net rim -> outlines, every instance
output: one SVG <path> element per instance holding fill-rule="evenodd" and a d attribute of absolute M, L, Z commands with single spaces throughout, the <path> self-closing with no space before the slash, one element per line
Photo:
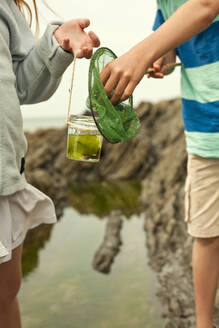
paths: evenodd
<path fill-rule="evenodd" d="M 98 122 L 97 121 L 93 108 L 92 101 L 91 93 L 92 91 L 91 80 L 92 72 L 92 68 L 94 64 L 96 59 L 99 55 L 100 52 L 108 51 L 114 58 L 111 60 L 118 58 L 114 52 L 110 49 L 107 47 L 100 47 L 100 48 L 96 50 L 90 61 L 89 71 L 88 86 L 89 98 L 90 104 L 90 108 L 93 118 L 98 129 L 100 133 L 109 143 L 114 144 L 122 142 L 123 141 L 113 141 L 115 142 L 110 141 L 102 131 Z M 133 108 L 133 97 L 132 95 L 127 99 L 130 101 L 130 104 Z"/>

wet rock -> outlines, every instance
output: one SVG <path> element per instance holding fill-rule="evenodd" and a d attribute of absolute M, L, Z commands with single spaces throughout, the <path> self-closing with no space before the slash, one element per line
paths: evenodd
<path fill-rule="evenodd" d="M 59 174 L 66 183 L 68 185 L 75 181 L 121 180 L 141 178 L 145 178 L 156 162 L 157 153 L 175 140 L 183 137 L 183 129 L 179 122 L 181 120 L 180 115 L 180 100 L 172 100 L 158 103 L 154 105 L 150 103 L 141 103 L 136 110 L 141 121 L 141 129 L 139 133 L 129 141 L 113 145 L 107 142 L 103 142 L 102 154 L 100 162 L 96 164 L 74 161 L 66 158 L 66 147 L 67 143 L 66 128 L 60 129 L 53 129 L 39 130 L 34 133 L 27 133 L 27 137 L 29 145 L 29 150 L 27 156 L 27 172 L 30 177 L 34 170 L 39 168 L 47 170 L 52 175 Z"/>
<path fill-rule="evenodd" d="M 145 226 L 148 254 L 152 268 L 157 272 L 158 282 L 158 294 L 164 309 L 164 316 L 169 319 L 167 326 L 180 327 L 194 327 L 195 320 L 193 287 L 191 262 L 192 246 L 192 240 L 187 234 L 184 219 L 184 187 L 186 172 L 187 155 L 185 149 L 185 145 L 180 111 L 174 109 L 173 102 L 166 110 L 163 102 L 161 106 L 164 112 L 154 123 L 153 151 L 155 160 L 153 166 L 142 181 L 142 186 L 141 201 L 145 208 Z"/>

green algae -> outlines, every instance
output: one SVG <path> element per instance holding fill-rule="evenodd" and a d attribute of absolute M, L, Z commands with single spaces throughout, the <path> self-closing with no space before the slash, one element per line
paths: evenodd
<path fill-rule="evenodd" d="M 98 162 L 100 157 L 101 150 L 103 137 L 100 135 L 76 135 L 70 134 L 68 137 L 67 157 L 70 159 L 81 161 Z"/>

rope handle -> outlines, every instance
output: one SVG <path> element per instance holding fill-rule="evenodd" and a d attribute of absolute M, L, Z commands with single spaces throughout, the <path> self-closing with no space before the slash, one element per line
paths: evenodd
<path fill-rule="evenodd" d="M 76 63 L 76 58 L 78 57 L 74 56 L 73 63 L 72 75 L 70 88 L 69 91 L 69 100 L 68 109 L 66 123 L 67 127 L 69 125 L 71 125 L 70 118 L 71 107 L 72 101 L 72 96 L 74 84 L 75 69 Z"/>

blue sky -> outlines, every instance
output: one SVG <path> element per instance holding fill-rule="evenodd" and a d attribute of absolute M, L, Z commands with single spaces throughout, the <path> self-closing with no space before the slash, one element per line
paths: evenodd
<path fill-rule="evenodd" d="M 94 30 L 99 36 L 101 40 L 101 45 L 109 47 L 119 56 L 129 49 L 135 44 L 150 34 L 156 11 L 156 0 L 138 0 L 132 1 L 128 0 L 112 0 L 108 1 L 100 0 L 85 1 L 61 0 L 47 0 L 48 4 L 65 20 L 81 17 L 88 17 L 91 21 L 91 25 L 90 29 Z M 135 90 L 134 95 L 134 102 L 136 106 L 142 100 L 156 102 L 162 99 L 169 99 L 180 95 L 180 72 L 178 68 L 171 76 L 167 77 L 163 80 L 149 80 L 145 77 Z M 71 78 L 71 67 L 68 68 L 63 77 L 60 87 L 50 100 L 41 104 L 24 106 L 22 110 L 24 118 L 57 117 L 65 117 L 67 112 L 68 100 L 69 95 L 68 91 Z M 89 61 L 84 59 L 77 61 L 72 103 L 72 113 L 78 114 L 83 112 L 87 95 L 88 71 Z M 47 23 L 58 19 L 52 14 L 40 3 L 41 23 L 41 34 L 45 29 Z"/>

